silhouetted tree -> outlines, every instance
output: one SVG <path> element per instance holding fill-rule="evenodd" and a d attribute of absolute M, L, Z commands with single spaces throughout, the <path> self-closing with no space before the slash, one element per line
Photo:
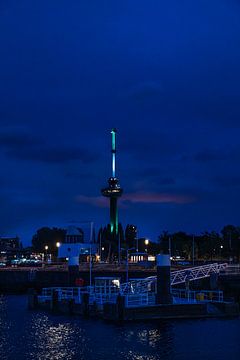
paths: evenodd
<path fill-rule="evenodd" d="M 125 233 L 126 247 L 128 248 L 132 248 L 132 247 L 136 248 L 137 246 L 137 229 L 136 225 L 129 224 L 126 226 Z"/>
<path fill-rule="evenodd" d="M 48 248 L 48 252 L 54 255 L 58 254 L 57 253 L 57 249 L 56 244 L 58 242 L 63 242 L 65 237 L 66 231 L 66 230 L 59 228 L 54 227 L 52 228 L 47 227 L 43 227 L 39 229 L 38 229 L 36 233 L 33 235 L 32 240 L 32 246 L 34 251 L 39 252 L 43 252 L 45 251 L 45 247 L 47 244 Z"/>
<path fill-rule="evenodd" d="M 232 225 L 225 225 L 221 231 L 222 236 L 223 240 L 223 250 L 225 254 L 227 250 L 229 256 L 235 256 L 239 261 L 240 253 L 240 228 Z"/>

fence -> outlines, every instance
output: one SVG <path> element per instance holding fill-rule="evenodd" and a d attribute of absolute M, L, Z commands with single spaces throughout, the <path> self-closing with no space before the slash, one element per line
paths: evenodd
<path fill-rule="evenodd" d="M 191 291 L 193 290 L 188 291 L 185 289 L 172 289 L 173 301 L 175 303 L 184 303 L 189 302 L 187 303 L 207 302 L 223 302 L 223 292 L 221 291 L 213 291 L 209 290 L 199 291 Z"/>

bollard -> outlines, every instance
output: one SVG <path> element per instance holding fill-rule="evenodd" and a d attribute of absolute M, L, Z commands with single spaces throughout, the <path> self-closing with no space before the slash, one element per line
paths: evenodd
<path fill-rule="evenodd" d="M 157 304 L 171 304 L 172 302 L 171 289 L 171 265 L 170 258 L 169 254 L 160 254 L 158 255 L 157 256 L 157 293 L 156 300 Z"/>
<path fill-rule="evenodd" d="M 216 273 L 211 273 L 210 276 L 210 288 L 211 290 L 215 290 L 218 289 L 218 274 Z"/>
<path fill-rule="evenodd" d="M 51 311 L 54 313 L 58 313 L 59 311 L 59 305 L 58 292 L 57 290 L 53 290 L 52 294 L 51 305 Z"/>
<path fill-rule="evenodd" d="M 116 305 L 117 319 L 119 321 L 123 321 L 124 319 L 125 300 L 125 297 L 120 295 L 120 293 L 117 297 Z"/>
<path fill-rule="evenodd" d="M 76 282 L 76 278 L 77 280 L 79 277 L 79 256 L 69 257 L 68 267 L 69 277 L 69 286 L 75 286 Z"/>
<path fill-rule="evenodd" d="M 68 306 L 69 314 L 72 315 L 74 314 L 75 302 L 75 300 L 74 299 L 70 299 L 68 302 Z"/>
<path fill-rule="evenodd" d="M 38 306 L 38 299 L 36 290 L 31 288 L 31 289 L 28 290 L 28 309 L 32 310 L 37 308 Z"/>
<path fill-rule="evenodd" d="M 81 299 L 82 308 L 82 312 L 83 316 L 88 317 L 89 317 L 89 293 L 83 293 Z"/>

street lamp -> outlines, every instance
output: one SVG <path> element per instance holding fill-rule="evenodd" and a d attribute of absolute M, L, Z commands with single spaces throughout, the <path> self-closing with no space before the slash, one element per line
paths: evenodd
<path fill-rule="evenodd" d="M 146 239 L 144 241 L 145 246 L 146 246 L 145 251 L 147 254 L 147 246 L 149 245 L 149 241 L 150 240 Z"/>
<path fill-rule="evenodd" d="M 89 256 L 90 255 L 89 270 L 89 276 L 90 290 L 91 292 L 92 282 L 92 244 L 90 244 L 90 249 L 89 247 L 90 252 Z"/>
<path fill-rule="evenodd" d="M 136 249 L 133 247 L 128 249 L 121 248 L 122 252 L 124 249 L 126 252 L 127 257 L 126 262 L 126 277 L 127 289 L 128 289 L 129 273 L 129 268 L 128 264 L 129 265 L 128 263 L 129 251 L 134 250 Z"/>
<path fill-rule="evenodd" d="M 46 260 L 47 262 L 47 251 L 49 247 L 47 246 L 49 245 L 45 245 L 44 249 L 45 247 L 45 252 Z"/>
<path fill-rule="evenodd" d="M 221 245 L 220 248 L 220 260 L 222 257 L 222 253 L 223 245 Z"/>
<path fill-rule="evenodd" d="M 56 246 L 58 249 L 61 245 L 61 243 L 59 242 L 58 243 L 57 241 Z"/>

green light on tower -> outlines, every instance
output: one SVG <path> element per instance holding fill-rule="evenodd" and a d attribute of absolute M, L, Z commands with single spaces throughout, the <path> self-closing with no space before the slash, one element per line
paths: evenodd
<path fill-rule="evenodd" d="M 115 179 L 116 173 L 116 130 L 114 129 L 113 128 L 111 132 L 112 136 L 112 177 L 114 177 Z"/>
<path fill-rule="evenodd" d="M 111 132 L 112 136 L 112 151 L 116 151 L 116 130 L 114 129 L 113 128 Z"/>

